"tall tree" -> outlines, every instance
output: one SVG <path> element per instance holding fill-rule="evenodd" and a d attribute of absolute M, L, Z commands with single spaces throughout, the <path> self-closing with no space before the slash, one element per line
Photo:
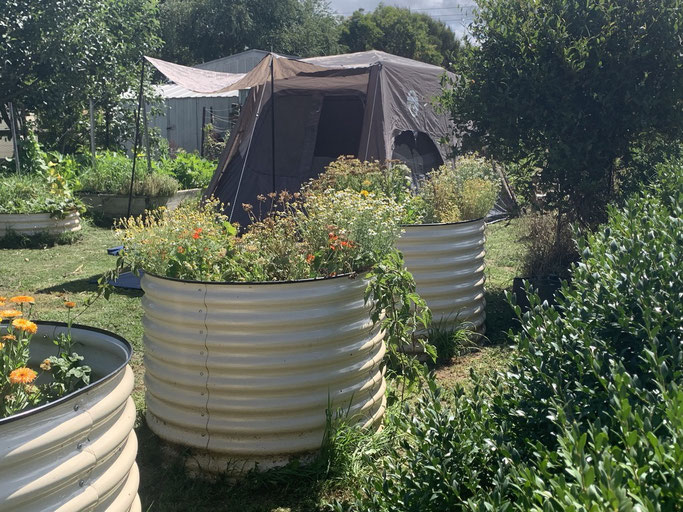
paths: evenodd
<path fill-rule="evenodd" d="M 37 114 L 39 123 L 44 131 L 43 141 L 60 149 L 71 149 L 86 139 L 81 120 L 90 98 L 94 98 L 98 104 L 118 105 L 122 93 L 130 89 L 139 68 L 140 57 L 158 44 L 155 0 L 0 0 L 0 77 L 0 113 L 7 118 L 6 102 L 13 101 L 22 113 L 31 112 Z"/>
<path fill-rule="evenodd" d="M 458 52 L 460 44 L 453 31 L 443 23 L 425 14 L 416 13 L 407 8 L 380 5 L 372 12 L 367 13 L 362 9 L 355 11 L 352 16 L 344 21 L 341 32 L 340 41 L 345 51 L 354 52 L 375 49 L 425 62 L 450 68 Z"/>
<path fill-rule="evenodd" d="M 683 4 L 678 0 L 479 0 L 479 11 L 471 29 L 475 43 L 468 43 L 456 71 L 459 77 L 445 92 L 444 101 L 459 131 L 465 133 L 464 147 L 487 147 L 490 154 L 498 160 L 527 163 L 549 206 L 559 209 L 561 219 L 571 216 L 590 226 L 605 220 L 605 207 L 615 189 L 616 171 L 634 143 L 654 136 L 675 139 L 683 135 Z"/>
<path fill-rule="evenodd" d="M 336 53 L 338 49 L 337 37 L 338 22 L 325 0 L 165 0 L 160 7 L 161 32 L 165 43 L 161 52 L 162 58 L 186 64 L 200 63 L 233 54 L 249 48 L 255 48 L 302 56 Z"/>

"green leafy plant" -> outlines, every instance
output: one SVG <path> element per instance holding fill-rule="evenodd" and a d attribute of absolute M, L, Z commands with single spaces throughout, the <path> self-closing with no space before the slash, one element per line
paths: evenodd
<path fill-rule="evenodd" d="M 158 163 L 159 172 L 173 177 L 178 181 L 182 189 L 202 188 L 207 187 L 216 169 L 216 162 L 204 159 L 195 153 L 188 153 L 184 151 L 177 151 L 174 157 L 161 159 Z"/>
<path fill-rule="evenodd" d="M 455 164 L 445 164 L 428 174 L 419 187 L 418 196 L 422 199 L 425 211 L 422 219 L 423 223 L 442 222 L 455 222 L 480 218 L 484 217 L 493 206 L 500 190 L 500 179 L 496 174 L 491 163 L 480 157 L 472 155 L 460 158 Z"/>
<path fill-rule="evenodd" d="M 96 165 L 93 169 L 89 162 L 83 165 L 80 177 L 81 187 L 80 191 L 84 193 L 123 194 L 128 194 L 130 190 L 130 184 L 132 172 L 132 160 L 124 154 L 113 151 L 103 151 L 96 154 Z M 136 174 L 133 186 L 133 194 L 137 196 L 149 196 L 153 197 L 166 196 L 171 196 L 179 189 L 179 182 L 171 176 L 160 173 L 157 165 L 153 164 L 151 172 L 149 172 L 146 158 L 142 155 L 138 155 L 136 165 Z"/>
<path fill-rule="evenodd" d="M 29 296 L 16 296 L 9 299 L 7 304 L 4 297 L 0 297 L 0 418 L 4 418 L 26 409 L 50 402 L 89 384 L 91 369 L 82 363 L 83 357 L 72 351 L 71 324 L 71 309 L 76 305 L 71 302 L 64 302 L 69 312 L 66 334 L 62 334 L 53 340 L 58 349 L 58 354 L 45 359 L 40 365 L 41 373 L 47 376 L 42 384 L 37 382 L 38 373 L 29 367 L 31 339 L 37 331 L 37 325 L 29 320 L 35 300 Z M 2 324 L 5 319 L 8 323 Z"/>
<path fill-rule="evenodd" d="M 0 181 L 0 213 L 8 214 L 48 213 L 53 216 L 62 217 L 71 211 L 84 209 L 82 205 L 74 196 L 69 184 L 55 169 L 55 165 L 46 165 L 46 171 L 38 174 L 4 175 Z"/>
<path fill-rule="evenodd" d="M 366 301 L 372 304 L 371 317 L 374 323 L 379 325 L 385 333 L 385 341 L 387 348 L 386 358 L 388 367 L 399 374 L 403 380 L 403 384 L 414 384 L 424 373 L 424 368 L 415 357 L 407 354 L 405 350 L 407 346 L 415 344 L 424 351 L 431 360 L 435 362 L 437 354 L 434 347 L 422 339 L 414 340 L 413 336 L 418 328 L 427 329 L 431 322 L 431 313 L 425 301 L 417 294 L 415 282 L 412 275 L 405 268 L 402 254 L 394 248 L 376 265 L 368 276 L 370 281 L 366 291 Z M 401 401 L 406 387 L 402 386 Z"/>
<path fill-rule="evenodd" d="M 613 510 L 617 509 L 678 510 L 683 487 L 679 474 L 683 471 L 683 388 L 683 350 L 680 320 L 683 316 L 680 250 L 683 245 L 683 176 L 674 165 L 663 168 L 655 186 L 627 202 L 621 211 L 611 206 L 608 224 L 580 241 L 581 260 L 572 269 L 572 285 L 565 282 L 557 308 L 544 305 L 531 293 L 532 310 L 523 316 L 516 305 L 522 331 L 512 337 L 519 348 L 507 372 L 484 378 L 474 375 L 470 393 L 459 389 L 450 398 L 432 384 L 413 409 L 406 407 L 399 421 L 406 434 L 378 459 L 346 509 L 359 510 L 457 511 L 462 510 Z"/>

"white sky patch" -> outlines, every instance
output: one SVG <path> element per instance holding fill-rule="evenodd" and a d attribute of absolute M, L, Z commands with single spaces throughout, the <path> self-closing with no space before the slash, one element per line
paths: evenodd
<path fill-rule="evenodd" d="M 447 25 L 460 37 L 464 35 L 467 25 L 472 21 L 473 11 L 476 5 L 474 0 L 384 0 L 384 4 L 410 8 L 416 12 L 427 14 L 442 21 Z M 362 8 L 368 12 L 374 10 L 381 0 L 330 0 L 331 9 L 344 16 L 349 16 L 356 10 Z"/>

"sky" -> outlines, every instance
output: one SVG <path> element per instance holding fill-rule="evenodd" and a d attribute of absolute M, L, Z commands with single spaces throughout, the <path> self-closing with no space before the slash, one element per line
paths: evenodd
<path fill-rule="evenodd" d="M 395 5 L 409 8 L 416 12 L 424 13 L 442 21 L 454 30 L 457 36 L 462 36 L 465 32 L 465 28 L 472 18 L 472 10 L 475 5 L 475 0 L 383 0 L 384 5 Z M 362 8 L 368 11 L 374 10 L 381 0 L 329 0 L 331 9 L 344 16 L 350 16 L 355 10 Z"/>

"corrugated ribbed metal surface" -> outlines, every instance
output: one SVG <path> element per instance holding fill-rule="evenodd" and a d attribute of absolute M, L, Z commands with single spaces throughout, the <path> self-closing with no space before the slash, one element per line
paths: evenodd
<path fill-rule="evenodd" d="M 142 280 L 144 312 L 145 376 L 148 425 L 155 433 L 168 442 L 194 449 L 187 462 L 199 471 L 240 473 L 257 465 L 263 469 L 286 463 L 293 456 L 313 453 L 321 447 L 328 405 L 335 411 L 342 409 L 354 420 L 368 426 L 380 424 L 385 408 L 385 385 L 381 365 L 385 350 L 382 333 L 373 327 L 364 302 L 365 279 L 342 277 L 332 279 L 286 283 L 236 284 L 185 282 L 145 275 Z"/>
<path fill-rule="evenodd" d="M 433 314 L 433 325 L 441 325 L 449 328 L 466 321 L 476 330 L 483 331 L 485 319 L 484 277 L 485 235 L 485 224 L 483 219 L 460 223 L 416 225 L 405 226 L 405 230 L 397 244 L 398 249 L 403 253 L 407 269 L 412 273 L 415 279 L 418 293 L 425 299 Z"/>
<path fill-rule="evenodd" d="M 133 372 L 126 363 L 130 355 L 130 347 L 102 331 L 73 328 L 74 350 L 81 354 L 92 368 L 95 378 L 89 387 L 45 406 L 0 420 L 0 511 L 23 512 L 47 511 L 74 512 L 79 511 L 138 512 L 141 508 L 138 496 L 139 472 L 136 464 L 137 442 L 133 428 L 135 420 L 135 407 L 130 397 L 134 383 Z M 41 324 L 31 343 L 32 359 L 30 366 L 36 367 L 43 358 L 54 354 L 55 350 L 52 340 L 55 334 L 66 331 L 63 324 Z"/>
<path fill-rule="evenodd" d="M 72 212 L 67 214 L 64 218 L 52 218 L 49 213 L 31 214 L 0 214 L 0 237 L 8 232 L 13 231 L 18 234 L 29 235 L 34 235 L 42 233 L 58 234 L 70 232 L 75 232 L 81 230 L 80 217 L 79 212 Z"/>

